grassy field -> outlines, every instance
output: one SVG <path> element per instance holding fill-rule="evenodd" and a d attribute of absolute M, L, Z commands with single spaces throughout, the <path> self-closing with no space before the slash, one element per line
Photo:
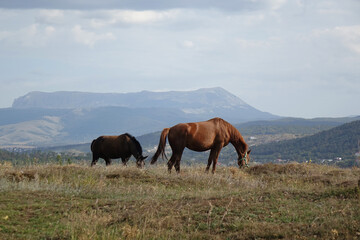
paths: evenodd
<path fill-rule="evenodd" d="M 161 165 L 140 170 L 133 166 L 127 167 L 115 165 L 109 167 L 99 166 L 92 168 L 81 164 L 59 165 L 38 165 L 15 167 L 8 163 L 2 163 L 0 167 L 0 239 L 360 239 L 360 204 L 359 200 L 360 168 L 342 169 L 326 166 L 310 164 L 291 164 L 281 165 L 269 164 L 254 166 L 244 170 L 231 167 L 219 167 L 214 175 L 204 173 L 205 166 L 182 167 L 182 174 L 168 174 L 166 167 Z"/>

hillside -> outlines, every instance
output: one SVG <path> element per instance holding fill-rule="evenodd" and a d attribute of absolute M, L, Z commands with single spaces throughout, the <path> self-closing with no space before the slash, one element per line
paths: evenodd
<path fill-rule="evenodd" d="M 302 136 L 305 135 L 312 135 L 318 132 L 326 130 L 353 121 L 360 120 L 360 116 L 355 117 L 333 118 L 316 118 L 312 119 L 292 118 L 282 118 L 273 120 L 265 121 L 253 121 L 233 125 L 244 135 L 262 135 L 285 134 L 293 134 Z"/>
<path fill-rule="evenodd" d="M 60 165 L 54 164 L 20 166 L 14 167 L 8 163 L 3 163 L 0 168 L 0 239 L 191 239 L 356 239 L 359 235 L 359 190 L 358 181 L 360 177 L 359 169 L 343 169 L 313 164 L 288 164 L 284 165 L 264 164 L 240 170 L 233 167 L 218 167 L 215 174 L 204 173 L 205 165 L 182 167 L 181 174 L 168 174 L 165 166 L 159 165 L 140 170 L 133 166 L 125 167 L 120 165 L 91 167 L 79 164 Z"/>
<path fill-rule="evenodd" d="M 88 142 L 100 135 L 115 135 L 128 132 L 134 135 L 141 135 L 159 130 L 165 127 L 173 125 L 179 122 L 201 121 L 216 117 L 221 117 L 231 122 L 236 123 L 256 120 L 275 119 L 279 117 L 255 109 L 236 96 L 221 88 L 210 88 L 191 91 L 151 92 L 144 91 L 137 93 L 115 93 L 111 94 L 97 93 L 67 92 L 56 92 L 52 93 L 32 92 L 15 100 L 12 108 L 0 109 L 0 146 L 48 146 L 74 144 Z"/>
<path fill-rule="evenodd" d="M 341 157 L 347 159 L 353 159 L 355 158 L 354 154 L 359 151 L 358 146 L 358 142 L 360 139 L 360 121 L 358 120 L 330 129 L 331 130 L 323 131 L 314 135 L 292 140 L 256 146 L 253 149 L 255 161 L 269 161 L 277 159 L 286 159 L 290 160 L 303 161 L 311 159 L 315 160 L 328 159 L 332 159 L 337 157 Z"/>

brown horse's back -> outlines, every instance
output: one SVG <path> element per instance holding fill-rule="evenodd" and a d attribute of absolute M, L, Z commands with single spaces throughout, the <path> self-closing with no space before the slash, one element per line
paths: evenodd
<path fill-rule="evenodd" d="M 216 118 L 207 121 L 190 123 L 181 123 L 171 127 L 169 132 L 168 139 L 170 146 L 178 146 L 180 143 L 180 147 L 186 147 L 192 150 L 197 151 L 204 151 L 208 150 L 212 148 L 216 145 L 221 144 L 227 145 L 229 141 L 229 134 L 227 134 L 227 131 L 222 131 L 223 125 L 222 127 L 221 119 Z"/>

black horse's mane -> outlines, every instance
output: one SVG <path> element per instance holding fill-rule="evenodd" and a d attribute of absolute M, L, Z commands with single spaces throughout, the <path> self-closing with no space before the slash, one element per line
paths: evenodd
<path fill-rule="evenodd" d="M 129 137 L 133 142 L 134 143 L 137 150 L 140 155 L 142 155 L 142 148 L 140 144 L 136 138 L 130 134 L 129 133 L 125 133 L 125 135 Z"/>

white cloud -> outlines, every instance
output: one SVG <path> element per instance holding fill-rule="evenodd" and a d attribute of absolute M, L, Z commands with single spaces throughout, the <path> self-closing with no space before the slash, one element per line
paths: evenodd
<path fill-rule="evenodd" d="M 195 45 L 193 41 L 186 40 L 182 42 L 182 46 L 186 48 L 193 48 Z"/>
<path fill-rule="evenodd" d="M 138 24 L 155 22 L 160 21 L 173 17 L 175 13 L 176 15 L 176 11 L 131 11 L 127 10 L 129 11 L 116 11 L 113 16 L 117 19 L 123 22 L 129 23 L 133 23 Z"/>
<path fill-rule="evenodd" d="M 268 0 L 268 4 L 269 4 L 271 10 L 277 10 L 281 8 L 285 3 L 286 5 L 287 0 Z"/>
<path fill-rule="evenodd" d="M 51 9 L 41 9 L 38 11 L 37 20 L 40 22 L 46 23 L 50 24 L 59 23 L 63 20 L 64 16 L 64 12 L 63 10 Z"/>
<path fill-rule="evenodd" d="M 328 37 L 330 36 L 338 40 L 345 46 L 349 49 L 358 54 L 360 54 L 360 25 L 354 25 L 352 26 L 340 26 L 323 30 L 318 30 L 314 31 L 314 35 L 318 37 Z"/>
<path fill-rule="evenodd" d="M 174 10 L 161 11 L 157 11 L 149 10 L 145 11 L 125 10 L 108 10 L 100 11 L 98 15 L 88 16 L 92 18 L 90 22 L 92 27 L 97 28 L 111 25 L 122 24 L 148 24 L 160 22 L 165 21 L 176 18 L 179 13 L 179 10 L 172 9 Z"/>
<path fill-rule="evenodd" d="M 331 31 L 332 33 L 333 34 L 341 39 L 344 44 L 350 49 L 360 54 L 360 25 L 356 25 L 354 26 L 350 26 L 336 27 Z"/>
<path fill-rule="evenodd" d="M 103 34 L 98 34 L 94 32 L 84 30 L 80 25 L 77 25 L 72 28 L 72 32 L 74 36 L 76 42 L 92 47 L 96 44 L 96 42 L 104 40 L 114 40 L 116 39 L 114 35 L 110 32 Z"/>
<path fill-rule="evenodd" d="M 57 30 L 52 26 L 48 26 L 46 27 L 45 28 L 45 34 L 48 36 L 52 35 Z"/>
<path fill-rule="evenodd" d="M 1 40 L 8 44 L 26 47 L 38 47 L 46 45 L 53 36 L 56 31 L 55 27 L 51 26 L 43 26 L 35 23 L 15 31 L 6 31 L 0 32 L 0 40 Z"/>

